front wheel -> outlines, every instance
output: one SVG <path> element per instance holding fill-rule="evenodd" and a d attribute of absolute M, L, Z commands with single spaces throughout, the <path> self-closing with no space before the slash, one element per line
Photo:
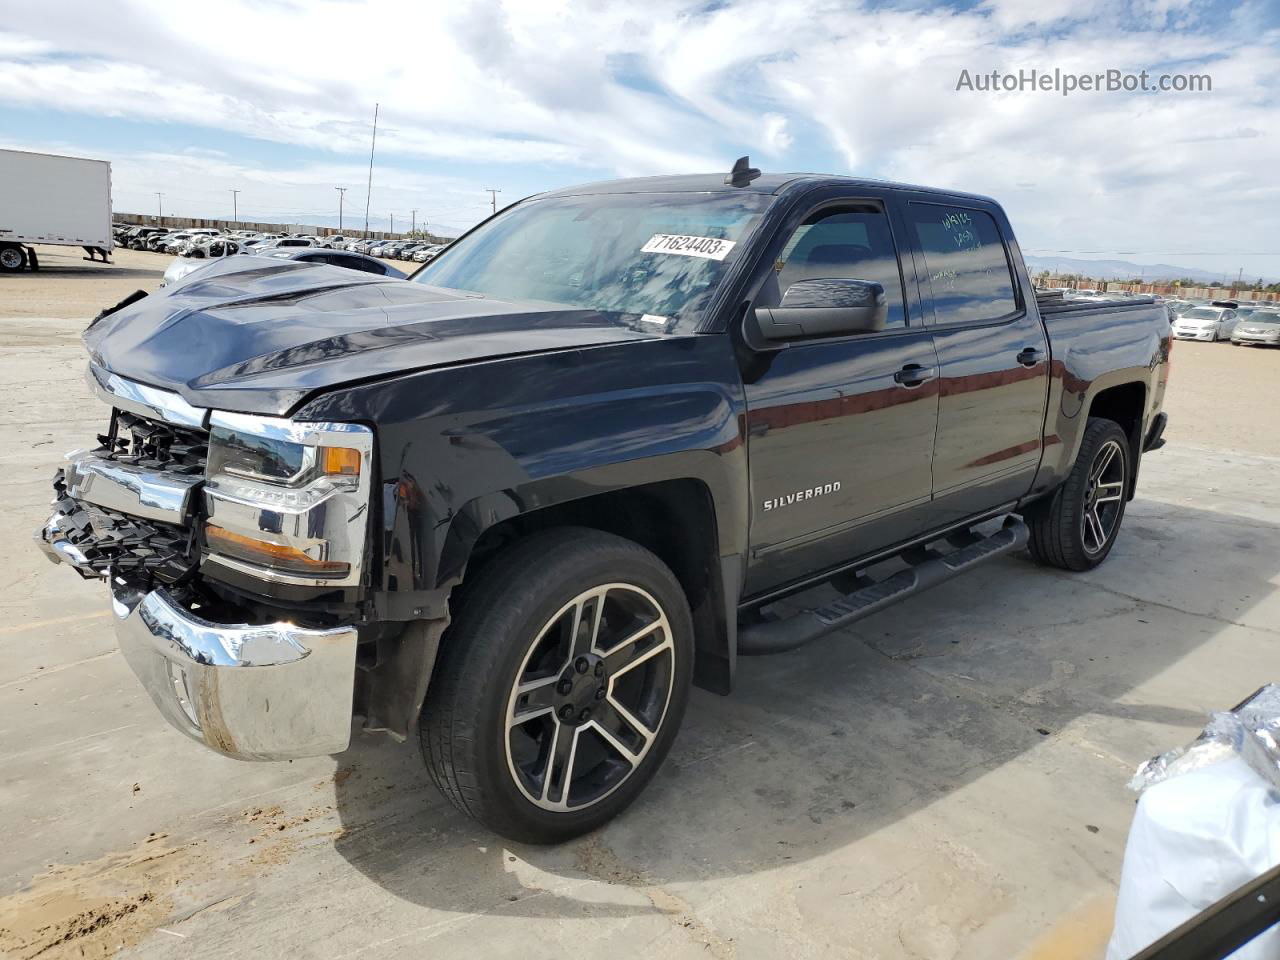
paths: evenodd
<path fill-rule="evenodd" d="M 419 722 L 423 754 L 433 781 L 458 808 L 510 839 L 536 843 L 559 842 L 601 826 L 630 804 L 653 776 L 671 746 L 686 707 L 692 670 L 693 630 L 687 601 L 676 577 L 655 555 L 637 544 L 600 531 L 568 528 L 532 536 L 493 561 L 466 591 L 457 617 L 445 639 Z"/>
<path fill-rule="evenodd" d="M 1133 473 L 1128 437 L 1116 422 L 1101 418 L 1090 418 L 1074 465 L 1068 477 L 1050 497 L 1031 505 L 1025 515 L 1030 531 L 1029 545 L 1033 558 L 1039 563 L 1074 571 L 1090 570 L 1105 560 L 1113 546 L 1123 519 L 1127 495 Z"/>

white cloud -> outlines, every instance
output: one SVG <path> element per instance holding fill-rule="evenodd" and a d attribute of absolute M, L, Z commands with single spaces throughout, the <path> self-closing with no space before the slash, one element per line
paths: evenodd
<path fill-rule="evenodd" d="M 766 167 L 812 167 L 806 156 L 836 151 L 844 171 L 989 192 L 1006 202 L 1027 248 L 1138 250 L 1161 254 L 1172 250 L 1275 251 L 1264 204 L 1275 204 L 1280 145 L 1275 130 L 1280 38 L 1267 0 L 1247 0 L 1224 21 L 1196 0 L 989 0 L 967 11 L 903 2 L 889 5 L 825 0 L 743 0 L 722 6 L 675 0 L 606 4 L 483 0 L 441 8 L 376 0 L 222 0 L 216 11 L 160 0 L 105 5 L 82 2 L 9 6 L 0 40 L 0 103 L 199 126 L 309 148 L 315 157 L 291 188 L 270 172 L 208 159 L 157 162 L 140 155 L 118 164 L 117 182 L 190 169 L 190 179 L 173 190 L 200 198 L 192 183 L 209 182 L 211 192 L 245 180 L 299 205 L 324 206 L 332 186 L 307 179 L 340 176 L 357 189 L 373 100 L 381 103 L 380 149 L 453 176 L 429 181 L 461 205 L 487 184 L 468 178 L 468 164 L 534 166 L 559 183 L 604 170 L 620 175 L 720 169 L 748 150 Z M 1214 78 L 1212 94 L 976 94 L 954 90 L 959 72 L 1032 68 L 1092 73 L 1108 69 L 1207 72 Z M 407 201 L 428 179 L 399 168 L 386 173 L 389 206 L 400 181 Z"/>

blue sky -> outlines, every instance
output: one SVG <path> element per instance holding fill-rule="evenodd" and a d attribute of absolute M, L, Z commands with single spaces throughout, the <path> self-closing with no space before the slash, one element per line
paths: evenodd
<path fill-rule="evenodd" d="M 464 228 L 486 214 L 490 186 L 507 202 L 543 189 L 608 177 L 726 169 L 743 152 L 765 169 L 846 173 L 960 188 L 994 195 L 1006 205 L 1025 249 L 1280 276 L 1277 92 L 1280 88 L 1280 4 L 1142 0 L 960 0 L 948 4 L 768 0 L 591 4 L 508 2 L 412 4 L 357 0 L 223 0 L 216 6 L 139 2 L 37 4 L 0 0 L 0 145 L 111 159 L 117 210 L 151 213 L 161 191 L 167 214 L 229 216 L 234 188 L 242 218 L 307 223 L 337 216 L 337 185 L 346 187 L 346 226 L 363 224 L 370 121 L 375 101 L 382 105 L 370 220 L 378 227 L 416 217 L 441 226 Z M 1082 74 L 1116 70 L 1209 74 L 1211 92 L 1153 94 L 956 91 L 960 74 L 1055 68 Z"/>

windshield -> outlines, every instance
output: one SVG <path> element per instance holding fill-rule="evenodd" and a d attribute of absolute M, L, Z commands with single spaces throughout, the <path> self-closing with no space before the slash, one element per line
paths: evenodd
<path fill-rule="evenodd" d="M 680 319 L 689 330 L 773 197 L 756 193 L 672 194 L 639 193 L 562 197 L 522 202 L 455 243 L 413 276 L 412 281 L 505 299 L 542 301 L 622 315 L 633 315 L 652 322 Z"/>
<path fill-rule="evenodd" d="M 1222 311 L 1214 308 L 1194 308 L 1185 312 L 1182 316 L 1189 319 L 1201 319 L 1214 320 L 1218 319 Z"/>
<path fill-rule="evenodd" d="M 1270 311 L 1259 311 L 1253 313 L 1249 318 L 1249 325 L 1272 324 L 1280 324 L 1280 312 Z"/>

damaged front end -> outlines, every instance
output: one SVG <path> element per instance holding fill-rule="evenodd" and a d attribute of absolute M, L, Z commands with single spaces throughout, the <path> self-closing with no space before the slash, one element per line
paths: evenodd
<path fill-rule="evenodd" d="M 224 755 L 247 760 L 289 759 L 340 752 L 349 745 L 360 634 L 356 603 L 305 603 L 298 596 L 351 597 L 360 581 L 365 550 L 372 465 L 372 430 L 352 424 L 298 424 L 273 418 L 236 418 L 234 439 L 248 454 L 211 456 L 211 444 L 233 445 L 217 413 L 192 407 L 176 395 L 91 369 L 90 383 L 112 406 L 110 425 L 94 449 L 73 453 L 54 479 L 53 513 L 35 537 L 50 560 L 73 567 L 82 577 L 107 581 L 120 649 L 163 715 L 179 730 Z M 270 602 L 271 595 L 297 588 L 291 608 Z M 264 601 L 256 603 L 243 584 L 259 584 Z M 220 541 L 209 537 L 216 518 Z"/>

